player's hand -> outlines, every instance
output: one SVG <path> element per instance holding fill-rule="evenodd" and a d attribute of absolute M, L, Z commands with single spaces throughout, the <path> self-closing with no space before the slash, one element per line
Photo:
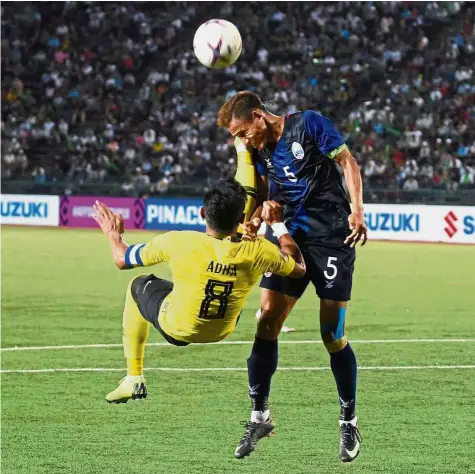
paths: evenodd
<path fill-rule="evenodd" d="M 276 223 L 282 222 L 283 211 L 281 205 L 275 201 L 265 201 L 263 204 L 262 218 L 266 223 L 267 225 L 271 226 Z"/>
<path fill-rule="evenodd" d="M 242 224 L 242 238 L 243 240 L 247 240 L 254 241 L 257 237 L 257 233 L 260 227 L 262 222 L 260 218 L 256 217 L 249 221 Z"/>
<path fill-rule="evenodd" d="M 366 243 L 367 239 L 367 228 L 364 221 L 364 216 L 362 212 L 358 213 L 352 213 L 348 218 L 349 226 L 352 232 L 345 240 L 345 244 L 350 244 L 350 247 L 354 247 L 361 239 L 361 244 L 362 246 Z"/>
<path fill-rule="evenodd" d="M 93 217 L 101 228 L 105 235 L 110 236 L 110 235 L 119 234 L 119 235 L 124 233 L 124 224 L 122 216 L 119 214 L 114 213 L 104 204 L 98 201 L 97 200 L 93 206 L 94 211 L 93 213 Z"/>

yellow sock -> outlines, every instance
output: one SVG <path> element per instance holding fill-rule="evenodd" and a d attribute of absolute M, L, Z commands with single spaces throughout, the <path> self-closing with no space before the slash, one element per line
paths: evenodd
<path fill-rule="evenodd" d="M 127 375 L 132 376 L 139 376 L 143 375 L 143 358 L 127 358 Z"/>
<path fill-rule="evenodd" d="M 127 375 L 132 376 L 138 376 L 143 375 L 143 364 L 146 340 L 148 340 L 150 328 L 150 323 L 143 318 L 131 294 L 131 283 L 127 290 L 123 316 L 123 338 L 124 354 L 127 361 Z"/>
<path fill-rule="evenodd" d="M 237 154 L 237 168 L 235 178 L 246 190 L 247 198 L 244 214 L 245 214 L 244 222 L 249 221 L 254 211 L 255 211 L 257 195 L 257 180 L 256 171 L 251 151 L 247 149 L 240 139 L 236 138 L 234 142 Z M 238 231 L 238 232 L 243 233 L 242 225 L 240 225 Z"/>

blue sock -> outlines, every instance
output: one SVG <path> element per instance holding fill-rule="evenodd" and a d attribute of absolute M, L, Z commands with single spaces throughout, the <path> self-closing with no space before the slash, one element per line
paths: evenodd
<path fill-rule="evenodd" d="M 255 411 L 264 411 L 268 409 L 268 399 L 270 391 L 271 379 L 277 368 L 278 356 L 278 340 L 267 340 L 261 339 L 255 336 L 255 340 L 251 354 L 247 361 L 248 369 L 249 391 L 249 395 L 252 401 L 252 409 Z"/>
<path fill-rule="evenodd" d="M 340 351 L 330 354 L 331 367 L 336 383 L 340 399 L 341 408 L 340 419 L 346 421 L 353 419 L 355 415 L 355 406 L 357 379 L 357 363 L 355 355 L 349 343 Z"/>

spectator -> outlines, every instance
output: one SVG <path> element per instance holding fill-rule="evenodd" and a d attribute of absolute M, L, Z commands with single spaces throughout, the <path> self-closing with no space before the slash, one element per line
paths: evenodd
<path fill-rule="evenodd" d="M 471 166 L 464 166 L 461 171 L 460 176 L 460 184 L 469 187 L 475 184 L 475 168 Z"/>
<path fill-rule="evenodd" d="M 406 191 L 417 191 L 419 188 L 418 182 L 416 178 L 411 176 L 404 182 L 403 189 Z"/>

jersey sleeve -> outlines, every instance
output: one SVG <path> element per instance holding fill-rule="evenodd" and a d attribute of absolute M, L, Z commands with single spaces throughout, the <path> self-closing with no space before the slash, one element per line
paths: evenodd
<path fill-rule="evenodd" d="M 252 149 L 246 147 L 240 138 L 236 138 L 234 144 L 237 154 L 237 168 L 235 178 L 244 188 L 246 192 L 247 198 L 245 209 L 244 211 L 245 215 L 245 222 L 249 221 L 255 209 L 257 200 L 257 186 L 256 169 L 252 155 Z"/>
<path fill-rule="evenodd" d="M 295 267 L 296 263 L 294 259 L 288 255 L 282 253 L 278 247 L 265 239 L 261 239 L 261 258 L 257 259 L 260 265 L 262 273 L 269 272 L 281 276 L 287 276 L 291 274 Z"/>
<path fill-rule="evenodd" d="M 176 232 L 169 232 L 157 236 L 145 244 L 138 244 L 129 246 L 126 250 L 125 257 L 125 262 L 128 268 L 143 266 L 149 266 L 163 262 L 169 262 L 170 258 L 170 254 L 179 243 L 177 244 Z"/>
<path fill-rule="evenodd" d="M 311 110 L 304 111 L 304 123 L 306 132 L 313 140 L 321 153 L 332 159 L 347 147 L 344 142 L 343 139 L 331 121 L 327 118 Z"/>

